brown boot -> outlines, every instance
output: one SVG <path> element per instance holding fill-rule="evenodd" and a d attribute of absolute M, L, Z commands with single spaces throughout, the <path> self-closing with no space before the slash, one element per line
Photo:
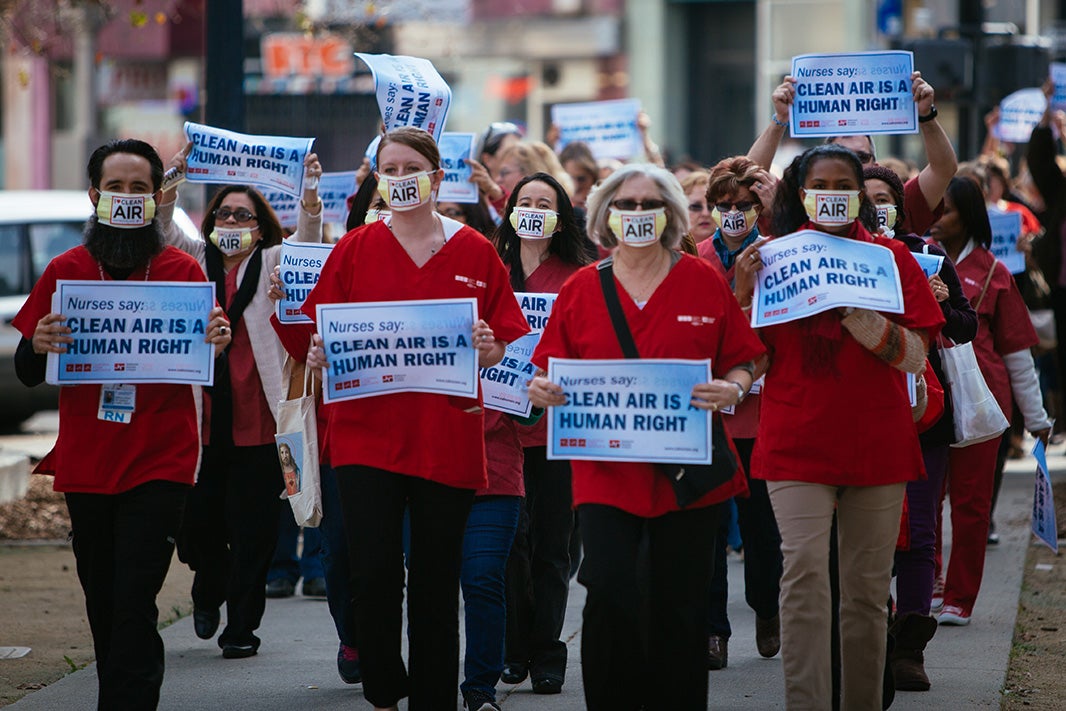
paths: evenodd
<path fill-rule="evenodd" d="M 924 649 L 937 630 L 937 622 L 935 618 L 916 614 L 907 614 L 900 618 L 892 625 L 891 632 L 895 638 L 895 647 L 890 656 L 890 661 L 895 683 L 895 689 L 903 691 L 929 691 L 930 682 L 924 668 Z"/>

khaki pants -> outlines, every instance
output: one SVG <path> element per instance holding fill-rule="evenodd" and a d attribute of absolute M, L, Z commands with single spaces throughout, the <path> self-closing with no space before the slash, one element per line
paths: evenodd
<path fill-rule="evenodd" d="M 882 707 L 882 678 L 886 652 L 887 608 L 894 551 L 898 535 L 905 483 L 867 487 L 838 487 L 794 481 L 767 482 L 782 541 L 784 569 L 781 585 L 781 632 L 787 708 L 791 711 L 831 709 L 831 612 L 828 557 L 830 531 L 834 509 L 838 514 L 840 582 L 840 615 L 842 674 L 840 708 L 849 711 L 880 711 Z"/>

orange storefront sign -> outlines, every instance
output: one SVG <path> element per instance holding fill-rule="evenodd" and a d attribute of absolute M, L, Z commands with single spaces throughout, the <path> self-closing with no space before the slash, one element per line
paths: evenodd
<path fill-rule="evenodd" d="M 351 76 L 354 66 L 353 50 L 349 44 L 340 37 L 329 35 L 315 37 L 294 33 L 276 33 L 263 36 L 261 43 L 262 67 L 264 76 L 272 78 L 282 78 L 294 76 L 340 78 Z"/>

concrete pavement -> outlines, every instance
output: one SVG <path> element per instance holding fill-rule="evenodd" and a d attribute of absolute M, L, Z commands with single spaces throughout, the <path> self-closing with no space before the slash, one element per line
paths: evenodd
<path fill-rule="evenodd" d="M 214 641 L 200 641 L 194 634 L 190 615 L 161 632 L 167 649 L 167 666 L 160 710 L 218 708 L 270 710 L 368 708 L 359 686 L 343 685 L 336 673 L 337 638 L 324 600 L 297 598 L 270 600 L 259 635 L 264 641 L 258 656 L 243 660 L 224 660 Z M 926 667 L 932 682 L 931 692 L 898 692 L 892 709 L 998 708 L 1010 652 L 1026 549 L 1031 539 L 1029 527 L 1033 489 L 1034 459 L 1009 462 L 995 517 L 1002 543 L 988 549 L 984 580 L 972 623 L 967 627 L 941 627 L 927 649 Z M 784 709 L 781 660 L 759 658 L 754 644 L 754 616 L 743 600 L 742 563 L 729 560 L 731 637 L 728 669 L 710 672 L 709 708 L 728 710 Z M 584 589 L 573 583 L 563 632 L 570 651 L 566 685 L 559 696 L 535 696 L 528 681 L 518 686 L 498 685 L 498 698 L 505 711 L 584 709 L 580 668 L 580 628 Z M 95 667 L 91 666 L 29 695 L 11 707 L 22 711 L 93 707 L 96 696 Z M 1060 445 L 1048 459 L 1054 477 L 1066 478 L 1066 459 Z"/>

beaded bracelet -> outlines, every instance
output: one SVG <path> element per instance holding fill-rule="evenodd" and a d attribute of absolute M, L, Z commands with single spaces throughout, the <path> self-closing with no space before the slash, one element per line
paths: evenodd
<path fill-rule="evenodd" d="M 776 113 L 772 113 L 771 116 L 773 123 L 780 127 L 786 128 L 789 126 L 789 122 L 782 122 L 776 118 Z"/>

